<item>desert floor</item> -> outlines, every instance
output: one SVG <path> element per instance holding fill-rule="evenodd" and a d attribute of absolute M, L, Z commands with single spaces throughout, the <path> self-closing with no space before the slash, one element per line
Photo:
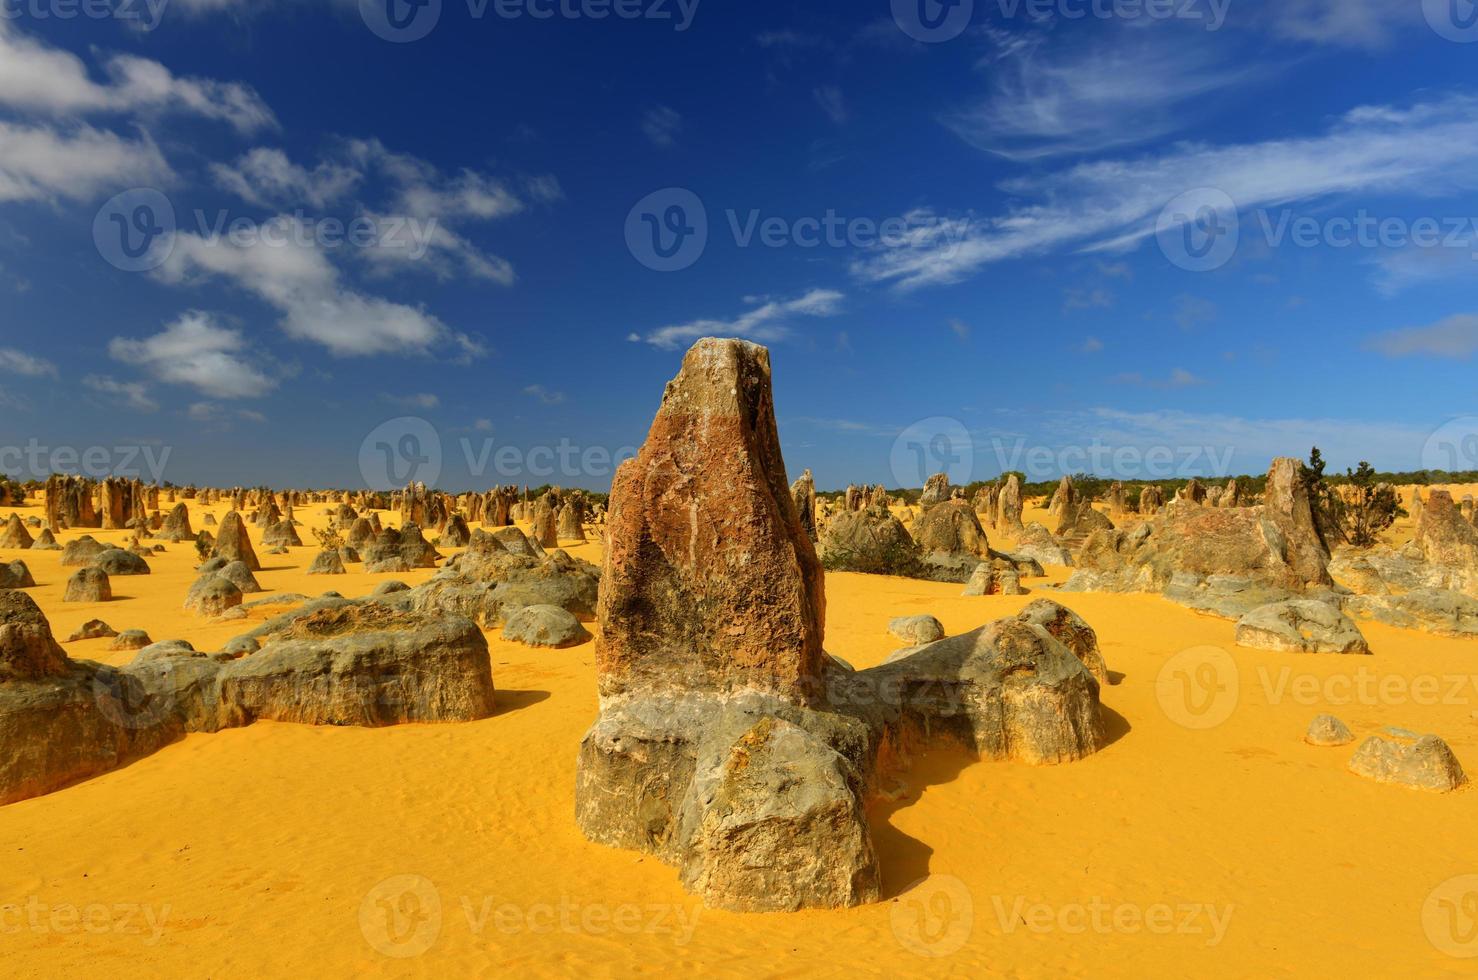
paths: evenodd
<path fill-rule="evenodd" d="M 1474 976 L 1478 946 L 1463 900 L 1476 901 L 1478 791 L 1431 795 L 1363 780 L 1344 770 L 1353 748 L 1310 748 L 1301 736 L 1315 714 L 1335 712 L 1362 738 L 1389 724 L 1442 735 L 1478 775 L 1478 648 L 1472 643 L 1363 623 L 1373 657 L 1301 656 L 1236 648 L 1232 623 L 1195 614 L 1153 596 L 1055 595 L 1094 625 L 1116 682 L 1102 692 L 1112 742 L 1078 764 L 1041 768 L 936 755 L 916 762 L 904 797 L 871 813 L 886 880 L 883 903 L 846 911 L 750 916 L 708 910 L 681 889 L 675 871 L 651 858 L 586 843 L 573 822 L 576 748 L 597 712 L 593 646 L 542 652 L 489 637 L 500 709 L 483 723 L 370 730 L 269 724 L 187 739 L 125 769 L 0 811 L 0 971 L 9 976 L 251 977 L 289 973 L 454 976 L 495 974 L 847 976 L 923 972 L 966 976 Z M 188 542 L 152 559 L 149 578 L 115 578 L 113 603 L 64 605 L 60 552 L 0 552 L 0 560 L 26 559 L 59 641 L 91 617 L 212 650 L 250 624 L 201 620 L 180 609 L 196 558 Z M 1044 591 L 1025 597 L 961 598 L 959 586 L 846 574 L 828 575 L 827 649 L 859 667 L 875 665 L 897 646 L 885 627 L 898 614 L 934 613 L 953 635 L 1013 612 Z M 262 559 L 267 590 L 360 595 L 392 576 L 414 584 L 430 575 L 307 577 L 316 547 Z M 99 640 L 63 644 L 72 658 L 126 662 Z M 1221 648 L 1225 670 L 1207 677 L 1205 652 L 1177 660 L 1183 650 Z M 567 550 L 598 562 L 597 544 Z M 322 506 L 296 515 L 317 527 Z M 91 532 L 120 543 L 127 532 Z"/>

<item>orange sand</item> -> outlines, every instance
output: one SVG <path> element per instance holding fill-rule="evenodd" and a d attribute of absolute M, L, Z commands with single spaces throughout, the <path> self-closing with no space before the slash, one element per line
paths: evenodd
<path fill-rule="evenodd" d="M 1438 899 L 1463 895 L 1432 890 L 1455 876 L 1478 874 L 1478 789 L 1441 797 L 1368 782 L 1343 769 L 1353 747 L 1311 749 L 1300 738 L 1313 715 L 1333 710 L 1361 737 L 1389 723 L 1441 734 L 1478 775 L 1478 660 L 1472 643 L 1364 624 L 1374 657 L 1299 656 L 1235 648 L 1232 623 L 1197 615 L 1151 596 L 1067 595 L 1065 601 L 1095 626 L 1117 683 L 1102 692 L 1113 743 L 1087 761 L 1053 768 L 968 763 L 943 753 L 916 763 L 907 796 L 872 813 L 886 883 L 883 903 L 847 911 L 751 916 L 704 910 L 658 860 L 586 843 L 572 821 L 576 746 L 596 712 L 592 647 L 540 652 L 490 638 L 500 707 L 496 717 L 475 724 L 366 730 L 268 724 L 187 739 L 123 770 L 0 811 L 0 944 L 6 976 L 40 976 L 487 975 L 512 970 L 534 975 L 856 976 L 908 972 L 966 976 L 1472 976 L 1476 965 L 1442 950 L 1477 953 L 1464 916 L 1449 920 Z M 835 573 L 828 576 L 828 649 L 861 668 L 877 663 L 896 646 L 885 630 L 891 616 L 930 612 L 955 634 L 1017 610 L 1032 597 L 960 598 L 958 586 Z M 195 558 L 187 542 L 152 560 L 152 577 L 113 580 L 121 600 L 97 606 L 62 605 L 59 553 L 24 552 L 60 640 L 89 617 L 210 648 L 250 625 L 206 622 L 180 610 Z M 1226 691 L 1203 716 L 1189 713 L 1173 669 L 1157 698 L 1157 674 L 1176 653 L 1206 644 L 1229 651 L 1240 690 L 1224 723 L 1202 730 L 1182 726 L 1226 711 Z M 307 577 L 314 546 L 264 559 L 266 588 L 359 595 L 387 577 L 414 582 L 430 575 Z M 65 644 L 72 657 L 125 662 L 104 640 Z M 300 508 L 298 518 L 320 524 L 317 507 Z M 595 544 L 569 550 L 596 560 Z"/>

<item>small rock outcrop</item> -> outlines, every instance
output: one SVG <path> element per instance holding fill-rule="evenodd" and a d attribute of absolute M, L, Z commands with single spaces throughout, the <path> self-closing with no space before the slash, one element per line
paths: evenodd
<path fill-rule="evenodd" d="M 0 533 L 0 549 L 29 549 L 33 543 L 33 538 L 27 530 L 24 523 L 17 514 L 12 513 L 9 517 Z"/>
<path fill-rule="evenodd" d="M 261 571 L 261 565 L 250 540 L 245 522 L 238 511 L 231 510 L 221 521 L 214 540 L 212 557 L 224 558 L 227 562 L 242 561 L 251 572 Z"/>
<path fill-rule="evenodd" d="M 1370 654 L 1368 643 L 1356 624 L 1333 604 L 1315 600 L 1289 600 L 1259 607 L 1249 612 L 1237 622 L 1235 637 L 1238 645 L 1259 649 L 1303 653 Z"/>
<path fill-rule="evenodd" d="M 1353 742 L 1355 736 L 1341 719 L 1329 714 L 1321 714 L 1313 719 L 1304 737 L 1305 742 L 1311 745 L 1323 747 L 1339 747 Z"/>
<path fill-rule="evenodd" d="M 97 568 L 88 567 L 77 570 L 67 581 L 63 602 L 104 602 L 112 600 L 111 584 L 107 573 Z"/>
<path fill-rule="evenodd" d="M 503 639 L 534 647 L 564 648 L 583 644 L 591 639 L 591 635 L 573 614 L 557 606 L 547 605 L 531 605 L 520 609 L 508 616 L 501 634 Z"/>
<path fill-rule="evenodd" d="M 0 589 L 20 589 L 33 587 L 37 584 L 32 574 L 24 561 L 18 559 L 8 563 L 0 563 Z"/>
<path fill-rule="evenodd" d="M 1434 735 L 1423 735 L 1387 729 L 1385 737 L 1378 735 L 1371 736 L 1361 744 L 1348 764 L 1350 771 L 1373 780 L 1433 792 L 1449 792 L 1461 786 L 1466 780 L 1462 767 L 1446 742 Z"/>
<path fill-rule="evenodd" d="M 930 615 L 916 615 L 896 618 L 890 621 L 888 628 L 889 633 L 909 646 L 919 646 L 935 642 L 945 637 L 945 631 L 938 619 Z"/>

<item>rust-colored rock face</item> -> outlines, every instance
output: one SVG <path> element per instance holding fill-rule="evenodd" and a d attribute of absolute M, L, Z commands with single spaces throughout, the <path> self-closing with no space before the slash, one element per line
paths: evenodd
<path fill-rule="evenodd" d="M 821 674 L 825 589 L 815 549 L 801 529 L 786 476 L 773 410 L 769 354 L 764 348 L 743 341 L 706 339 L 689 350 L 678 376 L 669 383 L 641 454 L 621 466 L 612 487 L 597 659 L 603 697 L 643 688 L 717 690 L 756 689 L 804 702 Z"/>

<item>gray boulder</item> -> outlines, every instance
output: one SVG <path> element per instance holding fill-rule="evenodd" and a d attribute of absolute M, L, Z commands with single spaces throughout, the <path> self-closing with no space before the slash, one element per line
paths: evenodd
<path fill-rule="evenodd" d="M 89 567 L 78 569 L 67 582 L 63 602 L 100 602 L 111 601 L 112 595 L 109 576 L 100 569 Z"/>
<path fill-rule="evenodd" d="M 111 547 L 95 556 L 90 563 L 91 567 L 100 569 L 111 576 L 150 575 L 150 567 L 143 557 L 126 550 Z"/>
<path fill-rule="evenodd" d="M 945 637 L 945 631 L 939 620 L 930 614 L 893 618 L 887 627 L 890 634 L 911 646 L 919 646 L 937 641 Z"/>
<path fill-rule="evenodd" d="M 502 633 L 503 639 L 535 647 L 565 648 L 582 644 L 591 639 L 591 635 L 572 614 L 557 606 L 547 605 L 533 605 L 517 610 L 507 617 Z"/>
<path fill-rule="evenodd" d="M 1354 622 L 1331 603 L 1312 600 L 1291 600 L 1263 606 L 1249 612 L 1238 621 L 1235 634 L 1237 645 L 1259 649 L 1305 653 L 1370 654 L 1368 643 Z"/>
<path fill-rule="evenodd" d="M 1413 736 L 1387 729 L 1389 737 L 1371 736 L 1362 743 L 1348 764 L 1350 771 L 1375 781 L 1435 792 L 1450 792 L 1465 783 L 1465 776 L 1461 766 L 1448 745 L 1435 735 Z"/>
<path fill-rule="evenodd" d="M 0 564 L 0 589 L 17 589 L 33 587 L 37 584 L 24 561 L 18 559 L 6 564 Z"/>
<path fill-rule="evenodd" d="M 1340 718 L 1327 714 L 1321 714 L 1312 721 L 1305 735 L 1305 742 L 1311 745 L 1325 747 L 1336 747 L 1348 744 L 1354 740 L 1354 735 Z"/>

